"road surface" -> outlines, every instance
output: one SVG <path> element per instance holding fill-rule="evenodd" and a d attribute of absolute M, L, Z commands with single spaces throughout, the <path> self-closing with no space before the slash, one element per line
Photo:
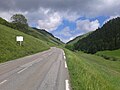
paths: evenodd
<path fill-rule="evenodd" d="M 67 65 L 65 59 L 66 58 L 63 50 L 58 48 L 53 47 L 53 48 L 50 49 L 46 51 L 32 55 L 22 58 L 15 60 L 10 61 L 5 63 L 0 64 L 0 90 L 69 90 L 69 86 L 68 73 Z"/>

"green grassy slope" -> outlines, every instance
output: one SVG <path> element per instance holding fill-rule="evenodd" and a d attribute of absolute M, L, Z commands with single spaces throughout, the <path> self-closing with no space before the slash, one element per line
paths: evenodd
<path fill-rule="evenodd" d="M 14 59 L 25 56 L 25 55 L 29 55 L 35 53 L 48 49 L 49 49 L 49 47 L 46 42 L 42 41 L 43 40 L 38 39 L 26 34 L 21 32 L 17 30 L 12 29 L 3 25 L 0 25 L 0 62 L 3 62 Z M 24 36 L 24 41 L 22 46 L 20 48 L 19 43 L 17 43 L 15 38 L 16 38 L 17 35 L 21 35 Z"/>
<path fill-rule="evenodd" d="M 48 35 L 50 33 L 44 30 L 44 33 L 43 30 L 38 29 L 38 30 L 29 27 L 29 29 L 28 30 L 24 30 L 22 32 L 26 33 L 27 34 L 39 39 L 47 43 L 47 44 L 51 46 L 54 46 L 59 44 L 59 45 L 62 45 L 64 43 L 59 40 L 58 41 L 56 37 L 53 37 L 53 36 Z M 21 30 L 20 30 L 21 31 Z M 38 31 L 39 30 L 39 31 Z"/>
<path fill-rule="evenodd" d="M 62 45 L 63 43 L 64 42 L 60 41 L 61 40 L 55 37 L 50 33 L 43 29 L 32 28 L 35 30 L 41 34 L 42 34 L 43 37 L 44 35 L 44 39 L 46 39 L 48 41 L 53 43 L 57 45 Z"/>
<path fill-rule="evenodd" d="M 94 55 L 87 54 L 79 52 L 75 53 L 72 52 L 66 49 L 65 48 L 66 58 L 67 56 L 67 61 L 70 77 L 70 81 L 72 86 L 72 90 L 120 90 L 120 62 L 118 61 L 114 61 L 106 60 L 101 57 Z"/>
<path fill-rule="evenodd" d="M 44 41 L 45 42 L 49 45 L 51 46 L 62 45 L 64 44 L 62 43 L 64 42 L 60 41 L 61 40 L 55 37 L 50 33 L 44 30 L 35 28 L 28 27 L 28 29 L 21 29 L 19 28 L 18 30 L 32 36 L 34 36 L 34 37 Z M 0 24 L 7 26 L 7 27 L 11 27 L 15 29 L 16 27 L 16 25 L 12 23 L 8 22 L 2 18 L 0 16 Z M 17 26 L 17 28 L 18 28 L 18 27 Z"/>
<path fill-rule="evenodd" d="M 107 58 L 111 60 L 113 59 L 114 60 L 119 60 L 120 62 L 120 49 L 116 50 L 110 51 L 100 51 L 95 54 L 98 55 L 104 58 Z"/>

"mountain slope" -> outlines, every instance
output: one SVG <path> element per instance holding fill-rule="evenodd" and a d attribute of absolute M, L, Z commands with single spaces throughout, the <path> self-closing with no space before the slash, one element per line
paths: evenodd
<path fill-rule="evenodd" d="M 73 48 L 75 49 L 73 50 L 81 50 L 88 53 L 96 53 L 98 51 L 108 50 L 112 50 L 119 49 L 120 47 L 120 17 L 113 19 L 109 21 L 105 24 L 104 23 L 103 27 L 99 28 L 95 31 L 86 37 L 82 39 L 81 39 L 76 43 L 75 43 Z"/>
<path fill-rule="evenodd" d="M 39 29 L 35 28 L 27 27 L 29 28 L 24 30 L 22 29 L 16 29 L 18 30 L 32 36 L 34 36 L 34 37 L 44 41 L 45 42 L 49 45 L 52 46 L 58 45 L 62 45 L 63 43 L 64 42 L 60 41 L 61 40 L 55 37 L 50 33 L 44 30 Z M 8 22 L 2 18 L 0 18 L 0 24 L 10 27 L 14 29 L 18 28 L 19 27 L 15 27 L 17 26 L 13 24 L 15 23 L 12 23 Z"/>
<path fill-rule="evenodd" d="M 48 41 L 53 43 L 57 45 L 62 45 L 63 43 L 61 40 L 55 37 L 50 33 L 43 29 L 32 28 L 35 30 L 40 33 L 43 37 L 45 39 Z"/>
<path fill-rule="evenodd" d="M 28 55 L 42 51 L 49 49 L 50 46 L 47 45 L 47 43 L 39 39 L 35 38 L 32 36 L 31 36 L 19 31 L 8 27 L 0 24 L 0 63 L 3 62 L 10 60 L 16 59 L 17 58 L 22 57 L 26 55 Z M 19 46 L 19 42 L 16 42 L 16 36 L 18 36 L 21 35 L 25 38 L 24 39 L 22 46 Z"/>

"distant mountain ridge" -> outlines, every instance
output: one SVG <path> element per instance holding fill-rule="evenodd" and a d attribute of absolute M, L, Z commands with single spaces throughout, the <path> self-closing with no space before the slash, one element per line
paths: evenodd
<path fill-rule="evenodd" d="M 119 49 L 120 47 L 120 17 L 116 17 L 118 18 L 115 18 L 111 20 L 106 23 L 100 28 L 98 28 L 98 29 L 94 31 L 90 34 L 84 38 L 83 38 L 79 40 L 75 43 L 74 44 L 72 48 L 72 50 L 77 50 L 81 51 L 79 50 L 89 53 L 96 53 L 97 51 L 112 50 Z"/>

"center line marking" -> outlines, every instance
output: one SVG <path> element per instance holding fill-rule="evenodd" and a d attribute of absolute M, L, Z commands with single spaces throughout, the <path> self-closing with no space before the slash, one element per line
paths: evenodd
<path fill-rule="evenodd" d="M 66 86 L 66 90 L 70 90 L 69 85 L 69 80 L 65 80 Z"/>
<path fill-rule="evenodd" d="M 1 82 L 0 85 L 6 82 L 8 80 L 5 80 Z"/>
<path fill-rule="evenodd" d="M 22 72 L 28 68 L 29 67 L 27 67 L 23 69 L 16 73 L 18 73 L 18 74 Z"/>
<path fill-rule="evenodd" d="M 65 60 L 65 68 L 67 68 L 67 64 Z"/>

